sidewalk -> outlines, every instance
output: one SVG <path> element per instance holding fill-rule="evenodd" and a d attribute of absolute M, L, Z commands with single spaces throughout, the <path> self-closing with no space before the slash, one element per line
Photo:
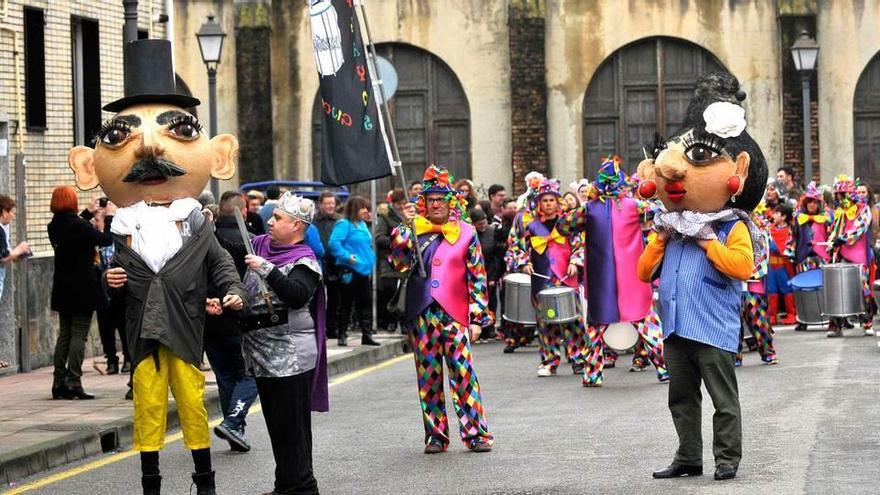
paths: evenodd
<path fill-rule="evenodd" d="M 85 390 L 97 396 L 95 400 L 79 401 L 51 400 L 52 367 L 42 368 L 33 372 L 0 376 L 0 480 L 0 488 L 34 474 L 101 453 L 129 449 L 132 437 L 132 402 L 124 399 L 127 388 L 128 375 L 101 375 L 96 368 L 104 369 L 104 357 L 87 359 L 83 365 Z M 360 346 L 360 338 L 349 337 L 349 347 L 337 347 L 335 340 L 328 341 L 328 369 L 330 377 L 359 369 L 401 354 L 406 351 L 404 338 L 399 334 L 380 334 L 375 336 L 383 345 L 376 347 Z M 210 417 L 220 416 L 218 393 L 213 373 L 205 371 L 207 382 L 205 401 Z M 173 428 L 178 425 L 175 402 L 171 399 L 169 404 L 168 427 Z"/>

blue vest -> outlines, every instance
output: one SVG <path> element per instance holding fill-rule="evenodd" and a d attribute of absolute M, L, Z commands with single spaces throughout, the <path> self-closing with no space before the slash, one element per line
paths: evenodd
<path fill-rule="evenodd" d="M 680 337 L 700 342 L 733 353 L 737 352 L 740 336 L 741 281 L 735 280 L 716 269 L 708 259 L 704 250 L 692 239 L 677 238 L 669 241 L 666 246 L 660 274 L 659 309 L 665 339 L 674 333 Z M 725 243 L 729 232 L 738 221 L 729 221 L 721 224 L 717 237 L 720 242 Z"/>

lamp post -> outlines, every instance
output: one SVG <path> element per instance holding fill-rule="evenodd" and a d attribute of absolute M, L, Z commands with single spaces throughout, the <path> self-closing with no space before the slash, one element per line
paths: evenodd
<path fill-rule="evenodd" d="M 811 133 L 810 86 L 811 78 L 816 66 L 819 47 L 815 39 L 813 39 L 808 31 L 803 31 L 791 48 L 791 52 L 796 69 L 800 73 L 802 81 L 802 95 L 803 127 L 804 139 L 803 143 L 804 149 L 805 187 L 812 179 L 812 138 Z"/>
<path fill-rule="evenodd" d="M 209 137 L 215 136 L 217 132 L 216 85 L 216 79 L 217 67 L 220 62 L 224 39 L 226 35 L 219 24 L 214 21 L 214 15 L 208 15 L 206 22 L 201 25 L 199 30 L 196 34 L 202 59 L 207 69 L 209 92 Z M 217 179 L 211 178 L 211 191 L 216 201 L 219 201 L 219 183 Z"/>

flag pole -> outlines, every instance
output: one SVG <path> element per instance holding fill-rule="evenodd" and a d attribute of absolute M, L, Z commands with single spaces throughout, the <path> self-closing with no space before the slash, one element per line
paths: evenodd
<path fill-rule="evenodd" d="M 381 104 L 377 104 L 377 111 L 379 118 L 380 130 L 386 142 L 386 150 L 389 154 L 389 160 L 391 164 L 392 173 L 399 178 L 403 190 L 407 191 L 408 186 L 400 157 L 396 135 L 393 124 L 390 120 L 390 115 L 388 107 L 388 101 L 384 89 L 384 84 L 379 76 L 375 66 L 377 54 L 372 38 L 363 0 L 355 0 L 355 6 L 359 7 L 361 12 L 359 17 L 356 10 L 352 13 L 359 18 L 359 28 L 362 32 L 362 39 L 365 49 L 368 69 L 374 89 L 374 94 L 378 93 L 381 97 Z M 426 277 L 421 251 L 417 237 L 413 234 L 412 242 L 416 253 L 418 270 L 421 277 Z"/>

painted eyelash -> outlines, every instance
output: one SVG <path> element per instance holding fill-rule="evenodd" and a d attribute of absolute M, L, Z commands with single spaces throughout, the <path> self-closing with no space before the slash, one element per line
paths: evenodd
<path fill-rule="evenodd" d="M 720 154 L 724 148 L 725 140 L 707 132 L 694 132 L 684 137 L 682 141 L 686 152 L 696 145 L 702 145 Z"/>
<path fill-rule="evenodd" d="M 115 129 L 123 130 L 127 132 L 131 132 L 131 126 L 126 122 L 120 119 L 111 119 L 104 122 L 95 137 L 95 141 L 102 139 L 111 131 Z"/>
<path fill-rule="evenodd" d="M 668 148 L 665 140 L 659 133 L 655 132 L 653 143 L 649 146 L 651 146 L 651 155 L 654 160 L 658 159 L 660 153 L 664 150 Z"/>
<path fill-rule="evenodd" d="M 201 133 L 203 129 L 202 125 L 194 116 L 188 115 L 183 116 L 178 116 L 173 118 L 167 125 L 168 129 L 172 129 L 176 127 L 181 124 L 187 124 L 191 125 L 196 128 L 197 132 Z"/>

